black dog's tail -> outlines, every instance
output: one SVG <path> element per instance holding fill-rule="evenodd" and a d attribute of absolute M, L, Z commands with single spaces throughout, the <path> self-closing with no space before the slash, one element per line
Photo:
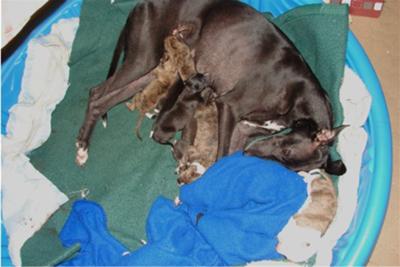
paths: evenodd
<path fill-rule="evenodd" d="M 122 53 L 125 47 L 126 29 L 126 25 L 122 30 L 118 39 L 114 52 L 110 66 L 107 76 L 107 79 L 112 76 L 115 72 L 118 66 L 119 61 Z M 107 126 L 108 117 L 107 113 L 106 113 L 102 115 L 102 122 L 105 129 Z"/>

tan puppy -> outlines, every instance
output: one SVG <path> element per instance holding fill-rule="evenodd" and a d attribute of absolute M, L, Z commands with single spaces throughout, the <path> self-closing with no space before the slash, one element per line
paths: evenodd
<path fill-rule="evenodd" d="M 190 48 L 178 37 L 179 33 L 179 28 L 175 33 L 175 35 L 169 36 L 164 40 L 164 45 L 165 51 L 160 63 L 153 71 L 153 73 L 156 78 L 141 92 L 135 95 L 130 102 L 126 103 L 127 107 L 132 111 L 136 109 L 138 110 L 140 114 L 135 128 L 136 134 L 140 140 L 141 138 L 140 133 L 140 129 L 143 119 L 147 114 L 150 118 L 155 114 L 151 114 L 152 111 L 159 112 L 156 108 L 160 100 L 164 97 L 171 86 L 178 78 L 178 74 L 183 81 L 185 81 L 197 73 Z"/>
<path fill-rule="evenodd" d="M 337 196 L 336 191 L 330 177 L 325 173 L 319 170 L 314 170 L 309 173 L 300 172 L 299 174 L 305 176 L 305 181 L 307 184 L 308 197 L 299 212 L 293 216 L 283 230 L 278 234 L 279 243 L 276 250 L 283 255 L 289 260 L 296 262 L 301 262 L 306 260 L 317 252 L 322 236 L 324 235 L 336 214 L 337 206 Z"/>
<path fill-rule="evenodd" d="M 150 117 L 152 112 L 156 107 L 159 101 L 166 93 L 171 84 L 177 79 L 177 73 L 176 68 L 174 64 L 169 58 L 168 53 L 165 53 L 159 65 L 153 71 L 156 79 L 151 82 L 143 91 L 137 94 L 132 98 L 131 102 L 127 102 L 126 105 L 128 109 L 132 111 L 136 109 L 139 111 L 139 117 L 135 129 L 136 134 L 139 139 L 141 139 L 140 132 L 140 128 L 143 120 L 147 113 Z"/>

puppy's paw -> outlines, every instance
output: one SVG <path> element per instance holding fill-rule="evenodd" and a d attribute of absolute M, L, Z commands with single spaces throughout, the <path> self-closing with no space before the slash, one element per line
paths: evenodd
<path fill-rule="evenodd" d="M 131 102 L 126 102 L 125 104 L 127 108 L 131 111 L 135 110 L 136 106 L 134 102 L 133 101 Z"/>
<path fill-rule="evenodd" d="M 194 162 L 190 164 L 193 165 L 195 167 L 196 171 L 197 174 L 201 175 L 205 173 L 206 169 L 204 166 L 197 162 Z"/>
<path fill-rule="evenodd" d="M 147 112 L 146 114 L 145 112 L 145 116 L 150 119 L 154 119 L 157 115 L 157 113 L 153 112 L 155 113 L 150 112 Z"/>

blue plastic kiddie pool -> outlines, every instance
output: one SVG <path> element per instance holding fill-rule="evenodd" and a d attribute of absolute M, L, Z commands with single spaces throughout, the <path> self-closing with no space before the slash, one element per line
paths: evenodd
<path fill-rule="evenodd" d="M 368 142 L 364 157 L 366 159 L 363 163 L 359 188 L 358 206 L 352 224 L 347 232 L 339 241 L 334 251 L 334 258 L 333 265 L 347 266 L 352 265 L 365 265 L 373 249 L 382 226 L 389 198 L 391 181 L 392 161 L 392 142 L 389 116 L 384 96 L 377 76 L 369 60 L 362 47 L 353 34 L 349 32 L 346 56 L 346 63 L 364 82 L 372 98 L 372 106 L 366 123 L 364 127 L 368 134 Z M 17 101 L 26 57 L 27 45 L 30 39 L 49 33 L 52 24 L 63 18 L 78 17 L 82 0 L 69 0 L 64 3 L 43 22 L 34 29 L 28 37 L 8 59 L 2 65 L 2 134 L 6 133 L 6 126 L 8 118 L 8 110 Z M 242 0 L 262 12 L 271 12 L 275 17 L 297 6 L 322 2 L 322 0 Z M 2 265 L 8 265 L 10 260 L 7 258 L 6 239 L 2 237 Z"/>

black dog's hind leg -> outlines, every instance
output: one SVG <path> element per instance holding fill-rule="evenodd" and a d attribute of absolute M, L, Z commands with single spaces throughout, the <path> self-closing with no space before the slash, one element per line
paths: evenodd
<path fill-rule="evenodd" d="M 217 159 L 222 157 L 228 155 L 231 138 L 234 127 L 236 123 L 236 120 L 229 106 L 220 102 L 216 102 L 218 113 L 218 146 Z"/>

